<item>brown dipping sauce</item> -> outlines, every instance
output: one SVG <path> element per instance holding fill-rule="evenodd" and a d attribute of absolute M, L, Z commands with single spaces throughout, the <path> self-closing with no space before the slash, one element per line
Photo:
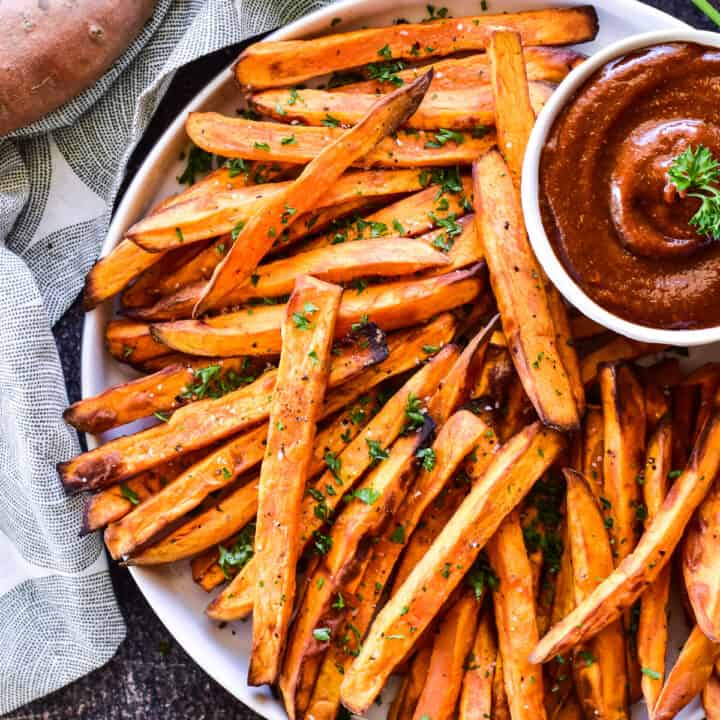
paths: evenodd
<path fill-rule="evenodd" d="M 720 324 L 720 243 L 697 235 L 688 222 L 701 204 L 697 198 L 680 198 L 666 176 L 673 159 L 689 146 L 705 145 L 720 159 L 720 50 L 690 43 L 675 43 L 651 47 L 608 63 L 589 79 L 555 122 L 542 156 L 540 183 L 543 220 L 548 237 L 566 270 L 589 296 L 604 308 L 630 321 L 659 328 L 701 328 Z"/>

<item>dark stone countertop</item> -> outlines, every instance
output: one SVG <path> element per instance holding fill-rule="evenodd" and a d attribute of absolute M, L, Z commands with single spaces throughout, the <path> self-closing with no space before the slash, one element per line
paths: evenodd
<path fill-rule="evenodd" d="M 125 569 L 113 565 L 112 578 L 127 625 L 127 637 L 112 660 L 100 669 L 56 692 L 6 716 L 4 720 L 53 720 L 64 718 L 95 720 L 223 720 L 230 718 L 245 720 L 260 718 L 214 681 L 180 648 L 157 618 Z M 159 135 L 189 99 L 211 78 L 236 57 L 239 45 L 195 61 L 177 74 L 143 141 L 135 153 L 128 172 L 130 177 Z M 71 403 L 80 397 L 80 345 L 82 314 L 79 302 L 75 302 L 54 329 L 59 348 Z M 687 0 L 648 0 L 649 4 L 683 19 L 698 28 L 717 29 Z"/>

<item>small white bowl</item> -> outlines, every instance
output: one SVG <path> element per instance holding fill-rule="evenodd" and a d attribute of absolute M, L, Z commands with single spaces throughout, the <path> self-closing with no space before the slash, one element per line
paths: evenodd
<path fill-rule="evenodd" d="M 645 33 L 632 36 L 614 43 L 593 55 L 570 73 L 557 88 L 539 115 L 529 140 L 523 165 L 521 190 L 522 204 L 528 235 L 535 254 L 551 280 L 567 300 L 582 313 L 600 324 L 620 334 L 639 341 L 677 346 L 695 346 L 720 341 L 720 317 L 716 327 L 688 330 L 671 330 L 655 328 L 628 321 L 606 310 L 588 296 L 569 275 L 558 258 L 547 236 L 542 222 L 539 200 L 539 176 L 541 157 L 546 140 L 557 117 L 575 94 L 592 75 L 608 62 L 634 51 L 654 45 L 672 42 L 686 42 L 720 48 L 720 34 L 704 31 L 678 29 Z"/>

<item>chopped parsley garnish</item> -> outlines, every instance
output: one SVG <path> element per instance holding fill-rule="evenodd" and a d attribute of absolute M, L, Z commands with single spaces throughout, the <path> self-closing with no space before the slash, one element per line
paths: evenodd
<path fill-rule="evenodd" d="M 387 59 L 391 59 L 392 57 L 392 52 L 388 44 L 385 44 L 383 47 L 378 50 L 378 55 Z"/>
<path fill-rule="evenodd" d="M 342 485 L 341 471 L 342 461 L 334 453 L 327 451 L 324 456 L 324 461 L 325 463 L 338 485 Z"/>
<path fill-rule="evenodd" d="M 429 472 L 434 469 L 436 462 L 436 455 L 433 448 L 428 447 L 420 449 L 416 452 L 416 456 L 419 460 L 423 469 Z"/>
<path fill-rule="evenodd" d="M 187 164 L 182 174 L 177 178 L 179 183 L 189 185 L 193 185 L 196 181 L 196 175 L 209 172 L 212 168 L 212 154 L 194 145 L 193 145 L 187 153 Z"/>
<path fill-rule="evenodd" d="M 322 122 L 323 125 L 329 127 L 339 127 L 341 123 L 340 124 L 340 120 L 339 120 L 328 113 L 327 112 Z"/>
<path fill-rule="evenodd" d="M 389 456 L 389 452 L 382 447 L 380 441 L 366 438 L 366 442 L 368 446 L 369 455 L 372 460 L 378 462 L 387 459 Z"/>
<path fill-rule="evenodd" d="M 372 505 L 380 498 L 380 493 L 372 487 L 362 487 L 353 492 L 351 495 L 367 505 Z"/>
<path fill-rule="evenodd" d="M 415 430 L 423 426 L 426 417 L 422 411 L 422 402 L 413 392 L 409 393 L 406 401 L 405 412 L 407 419 L 405 430 L 410 431 Z"/>
<path fill-rule="evenodd" d="M 390 536 L 390 541 L 397 544 L 403 544 L 406 542 L 406 538 L 405 529 L 403 525 L 399 523 L 394 529 Z"/>
<path fill-rule="evenodd" d="M 255 376 L 247 374 L 243 375 L 233 370 L 229 370 L 223 374 L 221 364 L 215 364 L 194 370 L 194 375 L 196 382 L 181 393 L 180 398 L 184 400 L 198 400 L 208 397 L 216 399 L 245 385 L 254 382 Z M 246 372 L 250 366 L 250 360 L 246 358 L 243 362 L 242 372 Z"/>
<path fill-rule="evenodd" d="M 138 505 L 140 502 L 139 495 L 126 484 L 121 484 L 120 487 L 121 494 L 125 499 L 129 500 L 132 505 Z"/>
<path fill-rule="evenodd" d="M 234 226 L 231 232 L 231 237 L 232 241 L 235 241 L 245 226 L 245 222 L 241 220 Z"/>
<path fill-rule="evenodd" d="M 250 523 L 242 530 L 237 539 L 230 548 L 226 548 L 222 545 L 218 546 L 219 557 L 218 562 L 226 578 L 230 578 L 232 574 L 242 569 L 253 556 L 253 543 L 255 532 L 255 523 Z"/>
<path fill-rule="evenodd" d="M 317 628 L 313 630 L 313 636 L 317 641 L 322 642 L 329 642 L 331 638 L 331 630 L 327 626 L 322 628 Z"/>
<path fill-rule="evenodd" d="M 383 63 L 372 63 L 367 65 L 367 74 L 370 79 L 386 83 L 390 83 L 397 87 L 403 86 L 404 80 L 396 74 L 405 69 L 405 64 L 399 60 Z"/>
<path fill-rule="evenodd" d="M 434 135 L 434 140 L 430 140 L 426 141 L 425 146 L 427 148 L 439 148 L 451 141 L 461 145 L 464 141 L 464 137 L 462 133 L 452 130 L 444 128 L 440 128 Z"/>

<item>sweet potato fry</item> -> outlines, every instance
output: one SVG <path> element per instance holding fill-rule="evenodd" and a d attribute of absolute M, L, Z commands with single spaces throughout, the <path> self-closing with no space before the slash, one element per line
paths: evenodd
<path fill-rule="evenodd" d="M 350 292 L 343 296 L 336 326 L 337 337 L 342 337 L 355 326 L 370 321 L 387 331 L 418 324 L 443 311 L 452 309 L 476 299 L 485 287 L 481 264 L 430 278 L 403 280 L 371 286 L 359 294 Z M 281 344 L 280 325 L 285 309 L 283 305 L 253 307 L 203 320 L 183 320 L 152 325 L 151 331 L 158 342 L 178 351 L 201 356 L 271 355 L 279 352 Z"/>
<path fill-rule="evenodd" d="M 581 647 L 575 647 L 573 670 L 577 694 L 587 717 L 618 718 L 629 718 L 627 690 L 626 650 L 622 622 L 617 620 L 605 628 Z M 575 600 L 577 604 L 581 603 L 613 569 L 613 559 L 610 542 L 602 513 L 585 478 L 576 471 L 564 469 L 567 486 L 567 521 L 573 571 Z"/>
<path fill-rule="evenodd" d="M 349 444 L 340 455 L 324 456 L 328 468 L 308 496 L 304 498 L 300 512 L 300 537 L 304 544 L 310 543 L 315 532 L 321 529 L 325 521 L 372 463 L 368 451 L 369 443 L 379 442 L 385 451 L 402 431 L 405 426 L 407 409 L 410 398 L 424 399 L 433 394 L 459 354 L 455 346 L 447 346 L 410 378 L 388 401 L 360 435 Z M 235 607 L 251 605 L 255 586 L 255 563 L 250 562 L 243 571 L 244 578 L 239 579 L 237 584 L 250 589 L 251 597 L 245 598 L 236 585 L 231 586 L 211 604 L 207 611 L 209 616 L 218 620 L 236 620 Z M 328 486 L 334 490 L 332 494 L 327 491 Z"/>
<path fill-rule="evenodd" d="M 267 436 L 267 426 L 263 425 L 232 440 L 208 455 L 158 492 L 151 500 L 108 528 L 105 539 L 109 551 L 114 558 L 130 554 L 177 520 L 196 508 L 213 492 L 223 489 L 261 462 L 264 454 Z M 343 437 L 351 438 L 362 427 L 361 422 L 376 409 L 377 394 L 371 392 L 333 419 L 316 434 L 314 451 L 309 470 L 311 475 L 323 468 L 325 454 L 340 452 L 346 445 Z M 134 564 L 161 562 L 163 557 L 180 558 L 177 539 L 171 536 L 158 543 L 165 548 L 155 546 Z"/>
<path fill-rule="evenodd" d="M 207 501 L 200 506 L 200 511 L 181 524 L 158 542 L 150 544 L 142 549 L 132 557 L 125 560 L 125 565 L 159 565 L 191 557 L 225 542 L 241 530 L 250 522 L 255 519 L 258 503 L 258 475 L 253 475 L 240 483 L 239 487 L 231 487 L 220 493 L 215 501 Z M 221 578 L 218 582 L 228 579 L 219 565 Z M 216 550 L 214 561 L 219 557 Z"/>
<path fill-rule="evenodd" d="M 121 362 L 133 365 L 154 358 L 171 353 L 171 349 L 155 340 L 149 333 L 149 326 L 145 323 L 122 319 L 116 319 L 107 324 L 105 335 L 105 342 L 106 348 L 112 357 Z"/>
<path fill-rule="evenodd" d="M 168 275 L 172 276 L 182 272 L 187 265 L 198 263 L 197 257 L 205 254 L 210 246 L 215 255 L 220 256 L 219 252 L 213 249 L 217 246 L 214 241 L 204 243 L 195 243 L 185 246 L 181 245 L 168 252 L 162 253 L 162 262 L 155 262 L 136 276 L 133 283 L 126 287 L 121 297 L 123 308 L 138 308 L 152 304 L 160 293 L 159 286 L 163 285 L 165 279 Z M 137 247 L 139 253 L 146 254 L 144 249 Z M 123 242 L 128 242 L 126 237 L 117 247 L 121 246 Z"/>
<path fill-rule="evenodd" d="M 564 444 L 558 433 L 535 424 L 518 434 L 497 453 L 481 480 L 473 488 L 451 520 L 438 537 L 432 547 L 376 618 L 360 653 L 346 673 L 341 689 L 342 703 L 355 712 L 364 712 L 377 694 L 394 667 L 399 663 L 437 613 L 443 603 L 462 578 L 463 572 L 452 572 L 456 565 L 467 570 L 508 512 L 522 499 L 537 478 L 555 460 Z M 409 627 L 418 628 L 411 634 Z M 424 587 L 433 592 L 422 592 Z"/>
<path fill-rule="evenodd" d="M 684 384 L 699 386 L 699 396 L 694 436 L 695 438 L 706 421 L 716 405 L 716 394 L 720 385 L 720 363 L 708 363 L 693 372 L 685 379 Z"/>
<path fill-rule="evenodd" d="M 572 691 L 567 697 L 559 708 L 557 713 L 551 720 L 584 720 L 584 715 L 580 703 Z"/>
<path fill-rule="evenodd" d="M 698 626 L 709 639 L 720 643 L 720 574 L 718 566 L 718 553 L 720 546 L 720 482 L 716 479 L 687 528 L 682 554 L 682 567 L 686 590 Z"/>
<path fill-rule="evenodd" d="M 603 474 L 604 452 L 603 446 L 604 424 L 602 409 L 597 406 L 588 406 L 585 416 L 583 426 L 581 470 L 585 478 L 588 482 L 597 500 L 603 497 Z"/>
<path fill-rule="evenodd" d="M 702 692 L 702 703 L 706 718 L 706 720 L 720 720 L 720 679 L 716 671 L 711 674 Z"/>
<path fill-rule="evenodd" d="M 425 684 L 414 714 L 415 718 L 431 717 L 435 720 L 450 720 L 455 717 L 463 679 L 463 673 L 469 653 L 473 644 L 479 609 L 478 601 L 472 589 L 466 587 L 448 609 L 438 625 L 437 632 L 433 639 L 431 659 Z"/>
<path fill-rule="evenodd" d="M 369 239 L 359 243 L 345 243 L 338 245 L 330 245 L 258 266 L 256 273 L 246 283 L 231 290 L 223 301 L 232 306 L 257 299 L 274 298 L 286 295 L 291 291 L 295 276 L 306 273 L 329 282 L 344 282 L 356 279 L 377 276 L 394 277 L 437 268 L 454 269 L 449 258 L 430 244 L 420 239 L 395 237 L 380 239 Z M 204 282 L 200 281 L 184 288 L 173 296 L 161 300 L 159 305 L 134 315 L 143 319 L 162 320 L 189 317 L 204 288 Z"/>
<path fill-rule="evenodd" d="M 251 105 L 261 114 L 281 121 L 296 120 L 311 126 L 322 126 L 330 116 L 346 127 L 359 122 L 377 100 L 377 94 L 349 93 L 334 91 L 307 89 L 295 91 L 297 102 L 289 106 L 285 103 L 288 96 L 287 90 L 266 90 L 251 97 Z M 442 143 L 449 131 L 483 129 L 494 124 L 494 110 L 492 88 L 487 85 L 473 85 L 428 92 L 416 111 L 405 123 L 405 127 L 433 131 L 437 139 L 429 142 Z M 539 111 L 549 98 L 555 88 L 551 83 L 537 81 L 530 84 L 530 100 Z"/>
<path fill-rule="evenodd" d="M 272 246 L 276 237 L 297 218 L 297 214 L 312 210 L 350 165 L 369 151 L 384 137 L 394 132 L 416 109 L 426 91 L 432 76 L 432 70 L 412 83 L 380 99 L 355 127 L 328 145 L 305 168 L 298 178 L 284 191 L 268 199 L 240 230 L 233 246 L 214 271 L 195 309 L 196 316 L 208 309 L 220 306 L 222 301 L 234 287 L 249 279 L 260 261 Z"/>
<path fill-rule="evenodd" d="M 631 360 L 662 351 L 665 347 L 647 343 L 643 343 L 619 336 L 614 336 L 605 344 L 582 358 L 581 365 L 581 375 L 583 383 L 587 385 L 597 379 L 599 365 L 603 363 Z"/>
<path fill-rule="evenodd" d="M 531 98 L 531 90 L 526 75 L 521 36 L 514 30 L 490 30 L 487 52 L 490 65 L 490 76 L 493 94 L 499 147 L 512 174 L 515 185 L 519 190 L 521 170 L 527 142 L 535 122 L 535 115 Z"/>
<path fill-rule="evenodd" d="M 538 636 L 535 612 L 534 590 L 518 512 L 515 508 L 506 516 L 489 542 L 487 550 L 490 563 L 499 581 L 493 592 L 495 615 L 498 634 L 498 647 L 503 659 L 504 683 L 511 715 L 514 720 L 539 720 L 545 717 L 542 666 L 527 663 L 527 657 Z"/>
<path fill-rule="evenodd" d="M 330 533 L 329 551 L 318 568 L 296 617 L 284 662 L 279 684 L 286 710 L 291 716 L 300 668 L 305 657 L 317 651 L 318 641 L 314 631 L 328 612 L 335 596 L 341 585 L 356 572 L 354 561 L 362 540 L 372 537 L 378 533 L 388 514 L 394 514 L 403 498 L 414 473 L 415 453 L 422 448 L 432 430 L 432 423 L 428 419 L 419 431 L 397 439 L 388 451 L 381 452 L 382 458 L 354 493 L 354 498 L 343 510 L 333 524 Z M 373 445 L 369 445 L 369 453 L 373 451 Z"/>
<path fill-rule="evenodd" d="M 289 191 L 295 181 L 284 181 L 199 196 L 189 201 L 173 205 L 162 211 L 151 214 L 128 229 L 127 236 L 142 248 L 150 252 L 159 252 L 228 233 L 244 225 L 267 203 Z M 356 199 L 361 196 L 366 199 L 422 190 L 417 170 L 377 170 L 350 172 L 338 178 L 313 205 L 308 205 L 298 212 L 310 212 L 320 208 L 338 205 Z"/>
<path fill-rule="evenodd" d="M 696 387 L 682 384 L 672 388 L 673 449 L 673 468 L 679 468 L 684 466 L 691 451 L 693 434 L 696 423 L 696 416 L 698 400 Z"/>
<path fill-rule="evenodd" d="M 563 548 L 558 570 L 552 589 L 551 607 L 549 617 L 538 616 L 538 622 L 549 620 L 553 624 L 561 621 L 575 606 L 575 590 L 568 528 L 566 519 L 562 525 L 561 531 L 562 543 Z M 573 658 L 562 655 L 556 655 L 546 667 L 546 690 L 545 705 L 548 718 L 555 720 L 568 697 L 574 694 L 574 684 L 569 661 Z"/>
<path fill-rule="evenodd" d="M 627 609 L 658 576 L 680 540 L 687 523 L 707 492 L 720 466 L 720 413 L 716 412 L 711 417 L 700 435 L 686 468 L 671 488 L 662 506 L 632 553 L 625 558 L 609 577 L 600 584 L 589 597 L 550 630 L 538 644 L 530 657 L 533 662 L 543 662 L 594 636 Z"/>
<path fill-rule="evenodd" d="M 382 58 L 414 60 L 420 48 L 433 48 L 428 56 L 441 56 L 467 50 L 484 50 L 490 30 L 498 25 L 511 28 L 519 32 L 525 45 L 567 45 L 592 39 L 597 31 L 597 17 L 591 6 L 565 9 L 536 11 L 498 15 L 484 14 L 478 16 L 441 20 L 431 23 L 375 28 L 321 37 L 312 40 L 281 42 L 262 42 L 252 45 L 241 54 L 234 68 L 236 77 L 241 85 L 256 88 L 276 87 L 300 82 L 314 76 L 376 62 Z"/>
<path fill-rule="evenodd" d="M 227 117 L 216 113 L 195 113 L 188 114 L 186 130 L 190 138 L 206 151 L 235 158 L 264 159 L 269 162 L 278 161 L 302 164 L 309 163 L 330 143 L 343 137 L 349 131 L 339 128 L 329 127 L 293 126 L 290 130 L 287 125 Z M 382 140 L 362 157 L 355 158 L 351 164 L 356 167 L 416 168 L 439 167 L 458 164 L 468 165 L 480 154 L 495 144 L 495 135 L 493 131 L 481 137 L 473 137 L 471 133 L 461 132 L 456 141 L 451 141 L 441 144 L 434 141 L 435 133 L 400 130 L 396 138 L 389 137 Z M 295 142 L 283 145 L 281 140 L 293 137 Z"/>
<path fill-rule="evenodd" d="M 120 437 L 58 466 L 58 471 L 66 488 L 70 490 L 97 489 L 121 481 L 183 454 L 219 441 L 267 419 L 277 376 L 277 370 L 269 370 L 252 383 L 219 398 L 200 400 L 177 410 L 167 422 L 129 436 Z M 336 411 L 379 382 L 382 378 L 356 372 L 379 358 L 387 357 L 387 349 L 384 345 L 371 342 L 364 349 L 354 345 L 341 350 L 342 355 L 334 357 L 329 382 L 333 388 L 354 377 L 356 381 L 352 388 L 331 394 L 325 411 L 329 414 Z M 391 370 L 390 375 L 401 371 L 397 367 L 408 368 L 409 359 L 396 357 L 384 367 Z M 207 417 L 213 417 L 214 423 L 207 424 Z M 403 345 L 399 337 L 398 347 Z"/>
<path fill-rule="evenodd" d="M 482 421 L 466 411 L 459 411 L 446 420 L 467 398 L 475 366 L 482 363 L 496 320 L 494 319 L 472 339 L 448 371 L 428 404 L 428 414 L 440 431 L 430 451 L 424 449 L 421 460 L 424 470 L 419 473 L 417 479 L 389 525 L 376 541 L 360 585 L 363 593 L 357 600 L 352 612 L 352 627 L 346 628 L 347 641 L 339 647 L 334 646 L 328 651 L 321 671 L 322 685 L 315 694 L 312 703 L 315 712 L 334 716 L 339 706 L 339 690 L 345 668 L 349 665 L 374 614 L 377 602 L 405 545 L 407 538 L 415 538 L 414 531 L 428 506 L 445 490 L 449 479 L 464 456 L 474 448 L 473 473 L 477 475 L 488 465 L 496 447 L 495 436 Z"/>
<path fill-rule="evenodd" d="M 395 699 L 391 713 L 395 707 L 395 720 L 412 720 L 413 716 L 427 679 L 432 652 L 432 646 L 426 645 L 419 649 L 410 662 L 409 670 L 402 688 L 403 692 Z M 336 715 L 324 716 L 316 720 L 332 720 Z"/>
<path fill-rule="evenodd" d="M 151 375 L 111 387 L 94 397 L 81 400 L 68 407 L 63 414 L 64 420 L 78 430 L 96 434 L 138 419 L 174 410 L 197 397 L 219 393 L 224 389 L 231 390 L 254 381 L 255 375 L 260 369 L 257 363 L 245 358 L 227 358 L 211 363 L 204 359 L 185 365 L 171 365 Z"/>
<path fill-rule="evenodd" d="M 428 92 L 489 83 L 489 64 L 487 56 L 484 52 L 461 57 L 435 61 L 431 63 L 435 73 Z M 568 48 L 542 47 L 526 47 L 524 51 L 528 81 L 561 82 L 571 70 L 585 59 L 583 55 Z M 396 88 L 396 84 L 392 80 L 374 79 L 339 86 L 334 89 L 338 92 L 353 93 L 376 93 L 388 92 Z M 424 71 L 424 65 L 394 72 L 393 76 L 405 82 L 411 81 Z"/>
<path fill-rule="evenodd" d="M 413 194 L 362 218 L 361 222 L 355 221 L 333 229 L 306 244 L 302 250 L 310 250 L 364 238 L 367 229 L 383 235 L 389 233 L 391 227 L 398 232 L 401 227 L 403 236 L 413 237 L 425 233 L 443 222 L 451 228 L 453 223 L 467 212 L 469 205 L 468 199 L 472 193 L 472 184 L 470 178 L 462 176 L 457 173 L 440 170 L 432 172 L 423 171 L 423 183 L 428 186 L 423 190 Z"/>
<path fill-rule="evenodd" d="M 282 331 L 283 337 L 277 383 L 272 402 L 264 457 L 260 476 L 255 547 L 258 583 L 265 590 L 257 596 L 254 606 L 253 641 L 248 681 L 254 685 L 273 683 L 279 672 L 295 595 L 295 570 L 301 547 L 299 537 L 299 512 L 309 471 L 317 421 L 320 417 L 330 363 L 332 341 L 342 288 L 302 275 L 296 282 L 287 309 Z"/>
<path fill-rule="evenodd" d="M 551 317 L 540 268 L 529 246 L 519 203 L 504 161 L 498 152 L 492 150 L 474 163 L 474 199 L 478 229 L 483 239 L 491 282 L 503 322 L 503 327 L 514 363 L 527 394 L 544 423 L 566 430 L 579 428 L 579 409 L 568 374 L 557 348 L 556 331 Z"/>
<path fill-rule="evenodd" d="M 720 645 L 707 638 L 699 627 L 695 626 L 690 634 L 666 680 L 652 714 L 653 720 L 671 720 L 699 693 L 703 690 L 712 675 L 715 662 L 720 656 Z"/>
<path fill-rule="evenodd" d="M 627 364 L 600 364 L 599 373 L 604 425 L 603 445 L 604 449 L 603 476 L 603 490 L 609 504 L 607 514 L 611 518 L 610 533 L 613 540 L 613 554 L 618 562 L 627 556 L 634 548 L 637 540 L 638 508 L 640 497 L 638 479 L 644 469 L 646 424 L 643 391 L 633 371 Z"/>
<path fill-rule="evenodd" d="M 671 569 L 668 564 L 661 572 L 656 580 L 641 597 L 637 637 L 637 651 L 640 667 L 645 669 L 641 679 L 641 688 L 647 707 L 653 709 L 662 687 L 662 680 L 665 674 L 665 660 L 668 638 L 667 624 Z M 647 513 L 644 527 L 648 528 L 659 511 L 667 493 L 668 475 L 672 467 L 672 422 L 666 417 L 660 422 L 650 438 L 647 450 L 643 488 L 645 505 Z"/>
<path fill-rule="evenodd" d="M 427 509 L 421 519 L 415 532 L 411 535 L 403 554 L 399 565 L 390 595 L 394 595 L 402 585 L 420 560 L 427 552 L 469 492 L 470 487 L 463 477 L 461 481 L 456 481 L 448 485 L 445 492 L 440 495 Z"/>
<path fill-rule="evenodd" d="M 104 527 L 110 523 L 120 519 L 147 500 L 189 467 L 200 459 L 204 451 L 190 453 L 133 477 L 125 483 L 115 485 L 88 497 L 84 510 L 80 534 L 84 535 Z"/>
<path fill-rule="evenodd" d="M 481 610 L 471 651 L 466 661 L 458 712 L 458 720 L 485 720 L 491 717 L 493 680 L 498 652 L 494 632 L 492 611 L 488 608 Z"/>

